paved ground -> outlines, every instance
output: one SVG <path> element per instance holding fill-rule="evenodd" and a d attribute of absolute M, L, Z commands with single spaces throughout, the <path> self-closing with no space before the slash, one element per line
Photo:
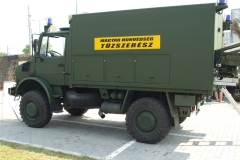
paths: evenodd
<path fill-rule="evenodd" d="M 2 103 L 2 92 L 0 92 L 0 103 L 2 119 L 0 123 L 0 139 L 10 141 L 32 145 L 79 155 L 86 155 L 94 157 L 98 159 L 112 159 L 117 160 L 130 159 L 137 160 L 141 159 L 144 160 L 148 159 L 167 160 L 177 159 L 178 160 L 197 159 L 201 160 L 208 159 L 210 160 L 215 159 L 230 159 L 240 160 L 240 116 L 226 100 L 222 103 L 213 102 L 205 103 L 198 116 L 194 115 L 186 120 L 180 127 L 171 129 L 169 134 L 164 140 L 157 144 L 152 145 L 135 142 L 128 133 L 125 126 L 125 115 L 119 115 L 109 114 L 102 120 L 97 114 L 97 110 L 91 110 L 82 117 L 73 117 L 66 113 L 54 114 L 50 123 L 43 128 L 37 129 L 27 127 L 23 122 L 19 122 L 11 108 L 9 101 L 18 114 L 18 105 L 6 96 Z"/>

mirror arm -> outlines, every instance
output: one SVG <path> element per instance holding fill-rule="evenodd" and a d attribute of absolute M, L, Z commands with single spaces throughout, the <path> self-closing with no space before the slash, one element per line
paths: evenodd
<path fill-rule="evenodd" d="M 31 48 L 32 58 L 33 56 L 33 35 L 32 33 L 31 37 L 32 43 Z"/>

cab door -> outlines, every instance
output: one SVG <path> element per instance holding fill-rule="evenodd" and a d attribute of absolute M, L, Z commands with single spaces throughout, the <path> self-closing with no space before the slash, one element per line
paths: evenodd
<path fill-rule="evenodd" d="M 64 52 L 65 54 L 65 47 L 66 35 L 57 35 L 50 34 L 42 37 L 41 46 L 40 45 L 39 56 L 41 58 L 36 58 L 35 69 L 35 76 L 39 77 L 45 80 L 51 85 L 64 85 L 65 79 L 65 77 L 63 73 L 65 68 L 65 57 Z"/>

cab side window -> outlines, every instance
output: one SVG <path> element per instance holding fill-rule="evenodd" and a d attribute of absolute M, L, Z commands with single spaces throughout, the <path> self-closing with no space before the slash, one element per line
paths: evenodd
<path fill-rule="evenodd" d="M 55 57 L 64 56 L 65 42 L 65 37 L 63 36 L 47 36 L 43 37 L 40 50 L 40 56 L 43 57 Z"/>

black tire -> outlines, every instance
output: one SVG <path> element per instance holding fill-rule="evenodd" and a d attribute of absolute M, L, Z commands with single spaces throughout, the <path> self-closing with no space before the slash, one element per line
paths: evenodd
<path fill-rule="evenodd" d="M 90 109 L 93 108 L 99 108 L 99 106 L 101 106 L 102 101 L 101 97 L 99 93 L 78 93 L 73 90 L 68 90 L 66 94 L 67 104 L 69 106 L 72 108 Z"/>
<path fill-rule="evenodd" d="M 133 102 L 130 107 L 126 115 L 126 126 L 129 133 L 136 141 L 144 143 L 148 143 L 153 144 L 158 142 L 165 138 L 169 131 L 171 126 L 170 126 L 169 122 L 171 122 L 169 113 L 166 109 L 167 107 L 161 102 L 156 99 L 152 98 L 142 98 Z"/>
<path fill-rule="evenodd" d="M 20 104 L 20 114 L 23 120 L 29 127 L 38 128 L 42 127 L 49 123 L 51 119 L 52 115 L 52 114 L 50 111 L 50 105 L 46 96 L 43 92 L 37 91 L 29 91 L 22 96 Z"/>
<path fill-rule="evenodd" d="M 81 116 L 87 112 L 89 110 L 87 109 L 82 109 L 74 108 L 70 108 L 72 109 L 68 109 L 67 112 L 72 115 L 75 116 Z"/>

